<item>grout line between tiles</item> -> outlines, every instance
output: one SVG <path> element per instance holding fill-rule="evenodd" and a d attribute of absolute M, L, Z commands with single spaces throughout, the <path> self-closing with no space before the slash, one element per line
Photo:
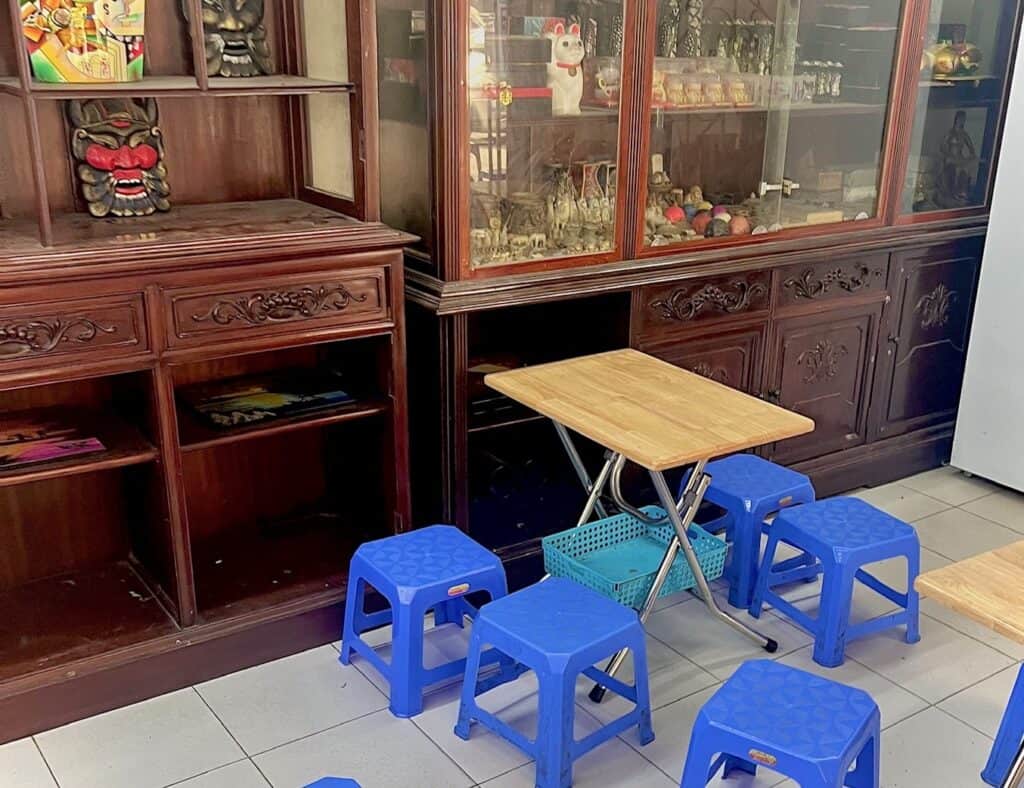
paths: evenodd
<path fill-rule="evenodd" d="M 197 687 L 193 685 L 192 689 L 204 705 L 228 734 L 232 740 L 243 754 L 246 758 L 249 755 L 243 746 L 242 746 L 233 733 L 199 691 Z"/>
<path fill-rule="evenodd" d="M 60 784 L 54 772 L 36 739 L 34 735 L 31 738 L 32 742 L 43 761 L 53 781 L 57 788 L 61 788 Z"/>
<path fill-rule="evenodd" d="M 163 785 L 162 788 L 171 788 L 182 784 L 193 779 L 207 775 L 220 769 L 228 767 L 249 760 L 247 756 L 224 764 L 219 765 L 176 781 Z"/>
<path fill-rule="evenodd" d="M 938 711 L 971 729 L 989 741 L 994 741 L 993 737 L 977 728 L 977 727 L 962 719 L 936 704 L 934 707 Z"/>
<path fill-rule="evenodd" d="M 430 736 L 428 732 L 419 725 L 414 718 L 408 718 L 414 728 L 420 732 L 432 745 L 468 779 L 471 785 L 476 785 L 478 784 L 474 777 L 467 772 L 441 745 Z"/>
<path fill-rule="evenodd" d="M 268 788 L 273 788 L 273 784 L 257 763 L 250 757 L 249 760 L 260 775 L 267 784 Z"/>
<path fill-rule="evenodd" d="M 361 720 L 372 715 L 382 713 L 391 713 L 387 708 L 374 710 L 345 721 L 324 728 L 320 730 L 303 735 L 258 752 L 252 753 L 249 757 L 253 759 L 281 748 L 343 726 L 356 721 Z"/>

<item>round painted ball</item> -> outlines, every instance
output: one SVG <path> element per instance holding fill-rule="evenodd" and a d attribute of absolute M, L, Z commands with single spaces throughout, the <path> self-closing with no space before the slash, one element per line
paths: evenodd
<path fill-rule="evenodd" d="M 730 233 L 728 222 L 720 218 L 713 218 L 710 224 L 705 231 L 705 237 L 712 238 L 716 238 L 728 236 Z"/>
<path fill-rule="evenodd" d="M 752 227 L 750 221 L 746 216 L 740 215 L 736 215 L 731 218 L 730 225 L 730 233 L 733 235 L 747 235 L 752 233 Z"/>
<path fill-rule="evenodd" d="M 707 230 L 712 221 L 712 217 L 709 211 L 701 211 L 697 213 L 692 221 L 692 229 L 699 235 L 704 236 Z"/>
<path fill-rule="evenodd" d="M 698 211 L 706 211 L 711 212 L 714 206 L 710 202 L 706 201 L 702 201 L 697 203 L 697 207 Z"/>
<path fill-rule="evenodd" d="M 713 216 L 714 219 L 720 219 L 727 223 L 731 222 L 732 218 L 733 218 L 731 214 L 727 212 L 723 212 Z"/>
<path fill-rule="evenodd" d="M 694 218 L 698 213 L 698 209 L 696 205 L 691 203 L 686 203 L 683 207 L 687 220 L 692 222 Z"/>
<path fill-rule="evenodd" d="M 723 205 L 717 205 L 712 208 L 711 212 L 713 217 L 717 217 L 723 214 L 728 213 L 727 207 Z"/>
<path fill-rule="evenodd" d="M 664 217 L 670 222 L 674 224 L 678 223 L 686 218 L 686 214 L 684 210 L 677 205 L 672 205 L 664 210 Z"/>

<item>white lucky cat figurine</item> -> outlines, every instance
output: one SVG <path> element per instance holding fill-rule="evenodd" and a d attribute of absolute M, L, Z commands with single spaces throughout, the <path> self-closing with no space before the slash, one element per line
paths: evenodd
<path fill-rule="evenodd" d="M 552 41 L 552 58 L 547 68 L 548 78 L 548 86 L 552 91 L 552 113 L 556 116 L 577 115 L 581 112 L 580 105 L 583 95 L 583 74 L 582 63 L 585 52 L 579 24 L 572 24 L 567 31 L 563 23 L 557 23 L 549 36 Z"/>

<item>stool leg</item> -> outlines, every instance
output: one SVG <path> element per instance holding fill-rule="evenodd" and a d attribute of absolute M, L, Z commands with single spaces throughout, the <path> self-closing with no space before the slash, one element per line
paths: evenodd
<path fill-rule="evenodd" d="M 756 775 L 757 767 L 754 763 L 745 759 L 731 755 L 727 755 L 724 762 L 723 779 L 728 779 L 730 775 L 737 772 L 744 773 L 751 775 Z"/>
<path fill-rule="evenodd" d="M 390 674 L 391 712 L 398 717 L 411 717 L 421 713 L 423 705 L 423 678 L 424 670 L 423 661 L 424 611 L 409 605 L 399 605 L 394 612 L 392 651 Z"/>
<path fill-rule="evenodd" d="M 455 599 L 442 602 L 437 604 L 434 609 L 434 622 L 435 626 L 440 626 L 444 624 L 454 624 L 461 628 L 464 627 L 462 599 Z"/>
<path fill-rule="evenodd" d="M 717 755 L 717 751 L 712 747 L 706 744 L 710 737 L 710 731 L 698 721 L 692 731 L 682 777 L 679 788 L 705 788 L 712 776 L 710 772 L 713 758 Z"/>
<path fill-rule="evenodd" d="M 650 698 L 648 668 L 645 636 L 641 626 L 639 634 L 630 646 L 633 651 L 634 681 L 636 696 L 636 707 L 639 712 L 638 733 L 641 745 L 646 745 L 654 741 L 655 735 L 653 730 Z"/>
<path fill-rule="evenodd" d="M 745 610 L 750 608 L 758 571 L 761 537 L 761 524 L 749 516 L 735 518 L 733 530 L 733 557 L 730 572 L 729 604 L 733 607 Z"/>
<path fill-rule="evenodd" d="M 845 776 L 845 781 L 840 784 L 851 788 L 877 788 L 880 784 L 879 734 L 877 730 L 868 741 L 857 757 L 855 769 Z"/>
<path fill-rule="evenodd" d="M 340 651 L 340 660 L 342 664 L 349 665 L 353 651 L 352 644 L 362 631 L 361 621 L 363 617 L 365 594 L 365 581 L 358 575 L 350 579 L 347 592 L 343 626 L 342 643 Z"/>
<path fill-rule="evenodd" d="M 824 566 L 824 577 L 813 654 L 814 661 L 827 668 L 838 667 L 843 664 L 845 657 L 846 633 L 848 629 L 856 569 L 836 564 Z"/>
<path fill-rule="evenodd" d="M 918 550 L 907 555 L 908 569 L 908 585 L 906 610 L 908 620 L 905 640 L 909 644 L 918 643 L 921 638 L 919 630 L 919 594 L 914 585 L 920 569 L 920 548 Z"/>
<path fill-rule="evenodd" d="M 561 674 L 540 675 L 540 687 L 536 746 L 537 750 L 536 769 L 536 788 L 571 788 L 573 759 L 575 696 L 575 675 Z"/>
<path fill-rule="evenodd" d="M 460 738 L 468 741 L 470 737 L 470 728 L 473 717 L 473 712 L 476 706 L 475 702 L 477 682 L 481 658 L 481 639 L 478 629 L 474 627 L 471 634 L 468 649 L 465 673 L 461 694 L 458 720 L 453 732 Z"/>
<path fill-rule="evenodd" d="M 981 778 L 991 786 L 1001 786 L 1010 769 L 1024 738 L 1024 667 L 1022 667 L 1012 691 L 1010 699 L 999 729 L 987 764 Z"/>
<path fill-rule="evenodd" d="M 779 540 L 773 533 L 769 533 L 769 537 L 758 574 L 748 613 L 756 619 L 760 617 L 763 610 L 765 597 L 769 587 L 770 576 L 774 562 Z"/>

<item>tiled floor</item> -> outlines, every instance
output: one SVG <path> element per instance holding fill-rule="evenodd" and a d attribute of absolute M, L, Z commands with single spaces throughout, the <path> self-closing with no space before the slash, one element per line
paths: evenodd
<path fill-rule="evenodd" d="M 333 646 L 326 646 L 0 747 L 0 788 L 268 788 L 296 788 L 327 774 L 355 777 L 366 788 L 453 788 L 483 785 L 492 788 L 532 787 L 534 768 L 520 751 L 476 727 L 470 743 L 453 735 L 458 687 L 448 686 L 429 696 L 425 713 L 411 721 L 391 717 L 378 675 L 364 663 L 342 668 Z M 897 632 L 852 644 L 844 667 L 828 672 L 811 662 L 809 637 L 768 612 L 761 627 L 780 641 L 779 660 L 868 690 L 880 705 L 883 721 L 882 784 L 888 788 L 957 788 L 982 785 L 979 777 L 1024 649 L 928 601 L 923 602 L 922 643 L 908 647 Z M 664 603 L 649 621 L 649 653 L 657 741 L 642 748 L 633 734 L 623 736 L 576 762 L 576 786 L 662 788 L 678 785 L 692 722 L 700 706 L 743 660 L 765 655 L 728 629 L 710 624 L 700 602 L 687 596 Z M 1024 497 L 944 468 L 858 495 L 919 527 L 925 570 L 1024 538 Z M 534 728 L 535 682 L 528 675 L 485 696 L 487 705 L 526 733 Z M 585 697 L 587 682 L 580 681 L 576 730 L 586 732 L 626 707 L 614 699 L 596 708 Z M 464 633 L 450 626 L 428 633 L 428 660 L 460 648 Z M 884 614 L 890 606 L 867 590 L 855 599 L 858 618 Z M 766 771 L 755 780 L 739 779 L 720 784 L 746 788 L 784 784 L 781 777 Z M 803 609 L 815 607 L 817 587 L 809 584 L 791 593 Z M 900 565 L 883 565 L 877 572 L 892 583 L 900 583 Z"/>

